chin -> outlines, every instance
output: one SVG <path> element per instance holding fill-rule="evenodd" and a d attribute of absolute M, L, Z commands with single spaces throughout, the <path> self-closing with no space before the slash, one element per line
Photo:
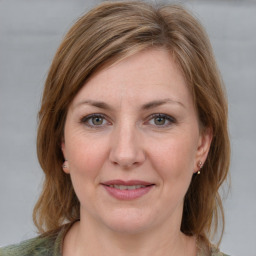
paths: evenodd
<path fill-rule="evenodd" d="M 153 225 L 153 220 L 149 215 L 144 212 L 139 211 L 138 209 L 134 210 L 129 209 L 123 210 L 125 209 L 121 210 L 117 210 L 110 215 L 106 216 L 105 221 L 104 221 L 106 226 L 113 231 L 120 233 L 133 234 L 137 234 L 147 230 Z"/>

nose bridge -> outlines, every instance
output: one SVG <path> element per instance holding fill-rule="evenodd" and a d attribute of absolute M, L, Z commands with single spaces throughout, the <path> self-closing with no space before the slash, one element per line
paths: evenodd
<path fill-rule="evenodd" d="M 112 138 L 112 142 L 110 156 L 110 160 L 115 164 L 117 164 L 123 167 L 128 167 L 132 166 L 136 164 L 137 165 L 143 162 L 145 158 L 143 148 L 142 142 L 138 127 L 135 124 L 128 120 L 124 120 L 124 121 L 119 123 L 114 129 Z"/>

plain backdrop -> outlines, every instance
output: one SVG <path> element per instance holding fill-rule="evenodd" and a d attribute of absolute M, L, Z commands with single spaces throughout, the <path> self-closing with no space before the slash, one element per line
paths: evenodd
<path fill-rule="evenodd" d="M 37 162 L 36 151 L 36 141 L 37 117 L 43 85 L 53 56 L 65 33 L 78 17 L 101 1 L 63 0 L 0 0 L 0 246 L 18 242 L 36 235 L 31 216 L 34 203 L 39 194 L 43 179 L 42 172 Z M 214 49 L 215 55 L 225 83 L 229 100 L 230 114 L 229 124 L 232 148 L 231 171 L 232 184 L 230 193 L 224 202 L 226 215 L 226 228 L 221 246 L 223 251 L 233 256 L 256 256 L 256 170 L 255 166 L 256 160 L 256 67 L 256 3 L 252 1 L 220 1 L 182 1 L 201 21 L 207 30 Z"/>

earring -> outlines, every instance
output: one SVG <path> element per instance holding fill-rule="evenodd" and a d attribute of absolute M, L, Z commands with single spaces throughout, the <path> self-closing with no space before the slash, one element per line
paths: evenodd
<path fill-rule="evenodd" d="M 67 160 L 66 158 L 62 166 L 63 169 L 68 168 L 67 164 Z"/>
<path fill-rule="evenodd" d="M 202 169 L 203 165 L 203 164 L 200 160 L 198 164 L 199 169 L 197 173 L 199 176 L 200 174 L 200 170 Z"/>

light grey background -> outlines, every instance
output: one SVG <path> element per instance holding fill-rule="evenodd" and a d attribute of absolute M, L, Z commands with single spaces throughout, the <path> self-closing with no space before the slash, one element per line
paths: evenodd
<path fill-rule="evenodd" d="M 77 17 L 101 1 L 61 0 L 0 0 L 0 246 L 20 241 L 35 236 L 31 213 L 42 183 L 42 173 L 36 159 L 36 117 L 44 81 L 52 58 L 64 34 L 73 23 Z M 217 60 L 227 88 L 230 110 L 230 131 L 232 147 L 232 158 L 231 169 L 232 185 L 230 194 L 225 202 L 226 220 L 226 229 L 221 247 L 223 251 L 234 256 L 256 256 L 256 170 L 255 166 L 256 152 L 255 146 L 256 142 L 256 31 L 256 3 L 252 1 L 186 1 L 185 3 L 205 25 L 213 45 Z"/>

